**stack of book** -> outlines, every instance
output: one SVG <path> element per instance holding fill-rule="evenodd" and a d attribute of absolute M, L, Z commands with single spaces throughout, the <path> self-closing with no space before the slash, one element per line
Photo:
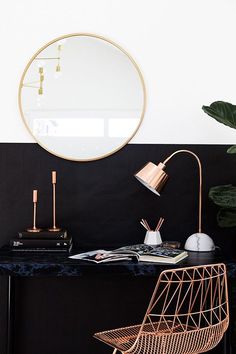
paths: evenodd
<path fill-rule="evenodd" d="M 40 252 L 70 252 L 72 245 L 72 238 L 68 236 L 66 230 L 59 231 L 52 231 L 54 232 L 48 231 L 32 232 L 24 231 L 18 233 L 18 237 L 10 240 L 10 246 L 13 251 L 17 251 Z"/>

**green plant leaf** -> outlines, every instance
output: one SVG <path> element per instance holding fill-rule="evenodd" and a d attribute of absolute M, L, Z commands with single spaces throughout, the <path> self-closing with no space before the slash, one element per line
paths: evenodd
<path fill-rule="evenodd" d="M 231 154 L 235 154 L 236 152 L 236 145 L 234 145 L 230 147 L 227 151 L 227 153 Z"/>
<path fill-rule="evenodd" d="M 220 101 L 215 101 L 217 102 L 213 102 L 210 106 L 202 106 L 203 111 L 221 123 L 232 128 L 236 129 L 236 105 L 231 104 L 231 103 Z"/>
<path fill-rule="evenodd" d="M 236 225 L 236 208 L 228 209 L 224 209 L 224 208 L 220 210 L 217 215 L 217 221 L 219 226 L 222 227 L 235 227 Z"/>
<path fill-rule="evenodd" d="M 224 208 L 236 208 L 236 187 L 231 185 L 224 185 L 220 186 L 216 186 L 211 188 L 209 192 L 209 197 L 215 204 Z"/>

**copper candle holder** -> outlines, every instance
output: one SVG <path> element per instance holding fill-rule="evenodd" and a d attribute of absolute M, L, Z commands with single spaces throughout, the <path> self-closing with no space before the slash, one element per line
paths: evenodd
<path fill-rule="evenodd" d="M 61 229 L 56 226 L 56 171 L 52 171 L 52 199 L 53 203 L 52 208 L 53 226 L 47 230 L 54 232 L 60 231 Z"/>
<path fill-rule="evenodd" d="M 41 229 L 36 227 L 36 223 L 37 211 L 37 190 L 33 190 L 33 226 L 32 228 L 28 228 L 27 231 L 30 232 L 40 232 L 41 230 Z"/>

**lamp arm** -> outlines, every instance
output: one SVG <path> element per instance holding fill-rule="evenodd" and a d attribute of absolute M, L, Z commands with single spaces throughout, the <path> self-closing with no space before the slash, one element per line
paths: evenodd
<path fill-rule="evenodd" d="M 177 150 L 164 160 L 163 164 L 166 165 L 167 162 L 175 155 L 179 153 L 187 153 L 191 155 L 197 160 L 199 171 L 199 206 L 198 213 L 199 211 L 198 228 L 198 232 L 201 233 L 202 231 L 202 167 L 201 162 L 199 158 L 196 154 L 189 150 Z"/>

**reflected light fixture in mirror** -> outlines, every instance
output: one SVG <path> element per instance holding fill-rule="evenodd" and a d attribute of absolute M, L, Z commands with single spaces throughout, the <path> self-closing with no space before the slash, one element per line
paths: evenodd
<path fill-rule="evenodd" d="M 117 44 L 103 37 L 91 34 L 78 33 L 64 36 L 53 40 L 38 51 L 32 58 L 26 67 L 20 82 L 19 93 L 19 107 L 24 123 L 39 145 L 54 155 L 70 160 L 81 161 L 87 161 L 100 159 L 115 153 L 130 141 L 140 127 L 145 111 L 146 97 L 144 80 L 139 68 L 133 58 Z"/>

